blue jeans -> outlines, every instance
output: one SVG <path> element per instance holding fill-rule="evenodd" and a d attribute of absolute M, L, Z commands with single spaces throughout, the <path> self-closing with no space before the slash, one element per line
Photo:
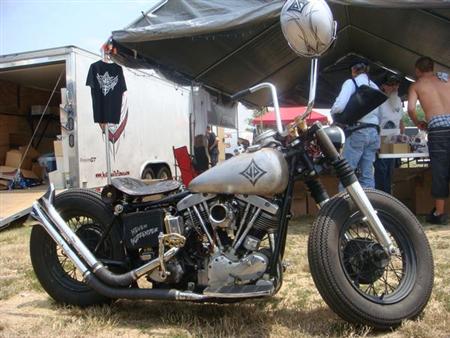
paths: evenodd
<path fill-rule="evenodd" d="M 391 194 L 392 178 L 394 168 L 395 164 L 395 159 L 377 159 L 374 164 L 375 172 L 375 188 Z"/>
<path fill-rule="evenodd" d="M 375 187 L 373 164 L 375 160 L 376 153 L 380 146 L 380 138 L 375 128 L 364 128 L 355 131 L 348 137 L 344 145 L 343 156 L 354 170 L 359 169 L 359 175 L 358 179 L 362 187 L 373 188 Z"/>
<path fill-rule="evenodd" d="M 210 157 L 211 168 L 212 167 L 213 167 L 218 163 L 218 159 L 219 153 L 217 150 L 213 150 L 213 151 L 209 153 Z"/>

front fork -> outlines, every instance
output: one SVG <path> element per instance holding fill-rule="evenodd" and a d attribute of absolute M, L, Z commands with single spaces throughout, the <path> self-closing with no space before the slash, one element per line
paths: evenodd
<path fill-rule="evenodd" d="M 370 228 L 374 233 L 377 239 L 384 249 L 387 254 L 390 255 L 397 253 L 397 250 L 369 200 L 358 180 L 353 170 L 345 159 L 341 158 L 338 152 L 328 136 L 324 131 L 320 123 L 316 123 L 311 129 L 311 132 L 314 133 L 322 150 L 325 155 L 331 162 L 335 169 L 340 181 L 347 191 L 354 202 L 362 213 Z"/>

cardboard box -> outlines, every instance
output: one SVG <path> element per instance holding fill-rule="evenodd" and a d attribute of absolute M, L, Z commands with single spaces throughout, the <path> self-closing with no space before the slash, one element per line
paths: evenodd
<path fill-rule="evenodd" d="M 395 143 L 391 144 L 381 143 L 380 149 L 380 153 L 385 154 L 394 154 L 405 153 L 409 153 L 411 152 L 409 144 L 405 143 Z"/>
<path fill-rule="evenodd" d="M 61 171 L 57 170 L 49 173 L 48 172 L 49 177 L 49 181 L 54 184 L 56 190 L 57 189 L 61 189 L 65 188 L 63 173 Z"/>
<path fill-rule="evenodd" d="M 60 156 L 56 156 L 55 159 L 56 157 L 56 166 L 57 170 L 61 171 L 62 172 L 66 171 L 65 170 L 64 165 L 64 157 Z"/>
<path fill-rule="evenodd" d="M 9 146 L 0 146 L 0 165 L 3 165 L 5 162 L 6 157 L 6 153 L 10 150 Z"/>
<path fill-rule="evenodd" d="M 9 180 L 4 179 L 0 179 L 0 190 L 7 190 L 11 181 Z"/>
<path fill-rule="evenodd" d="M 416 215 L 425 215 L 429 214 L 434 207 L 434 199 L 431 194 L 431 186 L 432 180 L 431 169 L 428 169 L 421 174 L 416 177 L 415 184 L 415 189 L 414 199 L 415 211 Z M 447 199 L 445 203 L 445 210 L 449 210 L 449 199 Z"/>
<path fill-rule="evenodd" d="M 42 115 L 43 111 L 44 113 L 44 110 L 46 115 L 51 114 L 58 114 L 59 112 L 59 107 L 57 106 L 48 106 L 46 112 L 45 109 L 46 105 L 31 105 L 30 111 L 31 115 Z"/>
<path fill-rule="evenodd" d="M 9 142 L 11 146 L 17 147 L 21 146 L 25 146 L 29 143 L 31 136 L 31 134 L 27 133 L 21 133 L 15 132 L 17 133 L 10 133 L 9 136 Z"/>
<path fill-rule="evenodd" d="M 37 159 L 41 154 L 34 148 L 30 146 L 30 147 L 27 152 L 26 156 L 32 159 L 33 160 Z M 27 149 L 27 146 L 23 146 L 19 147 L 19 149 L 22 153 L 23 155 Z"/>
<path fill-rule="evenodd" d="M 297 217 L 307 215 L 307 193 L 306 188 L 303 182 L 299 181 L 295 183 L 295 184 L 293 192 L 293 199 L 291 205 L 291 214 L 292 212 L 294 218 Z"/>
<path fill-rule="evenodd" d="M 63 152 L 62 141 L 58 140 L 53 142 L 54 146 L 54 150 L 55 156 L 56 157 L 60 156 L 61 157 L 63 156 Z"/>
<path fill-rule="evenodd" d="M 33 162 L 32 167 L 31 171 L 40 179 L 43 179 L 44 177 L 45 169 L 38 164 L 40 163 L 34 163 Z"/>
<path fill-rule="evenodd" d="M 302 207 L 306 208 L 305 215 L 311 215 L 313 216 L 317 214 L 319 210 L 317 207 L 316 203 L 310 194 L 303 182 L 301 182 L 301 185 L 297 182 L 294 189 L 293 204 L 298 204 L 300 205 L 295 205 L 295 209 L 303 211 Z M 337 177 L 330 175 L 326 175 L 322 176 L 319 176 L 318 179 L 322 184 L 324 188 L 327 192 L 330 198 L 338 193 L 338 189 L 339 181 Z M 307 202 L 303 204 L 303 199 L 300 203 L 300 193 L 306 194 L 305 202 Z M 297 192 L 297 187 L 303 188 Z"/>
<path fill-rule="evenodd" d="M 9 133 L 5 132 L 1 133 L 0 134 L 0 146 L 9 146 Z"/>
<path fill-rule="evenodd" d="M 18 150 L 10 150 L 6 153 L 5 166 L 17 168 L 19 167 L 22 157 L 22 153 Z"/>
<path fill-rule="evenodd" d="M 392 149 L 391 148 L 392 145 L 390 144 L 385 143 L 381 143 L 380 148 L 380 153 L 383 154 L 390 154 Z"/>
<path fill-rule="evenodd" d="M 0 113 L 0 132 L 3 133 L 9 133 L 16 130 L 18 126 L 19 122 L 19 116 L 11 115 L 13 114 L 9 113 L 4 114 Z"/>
<path fill-rule="evenodd" d="M 11 180 L 13 179 L 16 173 L 17 168 L 10 167 L 6 166 L 0 166 L 0 178 L 4 179 Z"/>
<path fill-rule="evenodd" d="M 26 178 L 31 179 L 40 180 L 40 179 L 33 171 L 24 169 L 22 169 L 20 170 L 23 177 Z"/>
<path fill-rule="evenodd" d="M 392 153 L 396 154 L 401 153 L 410 153 L 410 145 L 406 143 L 393 143 L 395 144 L 391 144 L 392 148 Z"/>
<path fill-rule="evenodd" d="M 12 150 L 11 150 L 6 153 L 5 166 L 11 167 L 18 168 L 24 169 L 31 170 L 32 165 L 32 161 L 30 157 L 25 157 L 22 162 L 22 152 L 19 150 L 14 149 Z"/>
<path fill-rule="evenodd" d="M 0 166 L 0 178 L 3 179 L 11 180 L 15 177 L 17 170 L 17 168 L 6 166 Z M 33 171 L 24 169 L 21 169 L 20 171 L 23 177 L 33 179 L 39 179 L 39 178 Z"/>

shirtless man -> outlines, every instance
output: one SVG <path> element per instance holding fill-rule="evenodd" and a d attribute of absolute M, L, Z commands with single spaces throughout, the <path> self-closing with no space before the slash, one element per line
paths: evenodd
<path fill-rule="evenodd" d="M 422 130 L 428 129 L 428 145 L 430 157 L 432 173 L 432 195 L 435 200 L 435 207 L 427 217 L 427 221 L 434 224 L 447 224 L 447 216 L 445 213 L 445 201 L 449 196 L 450 164 L 450 84 L 448 81 L 448 75 L 444 73 L 434 74 L 434 62 L 428 57 L 420 57 L 415 64 L 415 70 L 417 81 L 410 86 L 408 98 L 408 114 L 415 125 Z M 416 107 L 418 99 L 425 113 L 426 121 L 419 121 L 416 115 Z"/>

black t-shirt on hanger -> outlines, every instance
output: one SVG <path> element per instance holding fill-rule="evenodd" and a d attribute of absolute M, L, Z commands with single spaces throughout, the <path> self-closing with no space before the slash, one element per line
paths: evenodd
<path fill-rule="evenodd" d="M 99 123 L 111 123 L 118 124 L 120 121 L 120 117 L 123 92 L 127 90 L 122 68 L 122 67 L 114 63 L 108 63 L 101 60 L 91 64 L 86 81 L 86 85 L 91 87 L 91 91 L 93 106 L 94 118 L 94 122 Z"/>

